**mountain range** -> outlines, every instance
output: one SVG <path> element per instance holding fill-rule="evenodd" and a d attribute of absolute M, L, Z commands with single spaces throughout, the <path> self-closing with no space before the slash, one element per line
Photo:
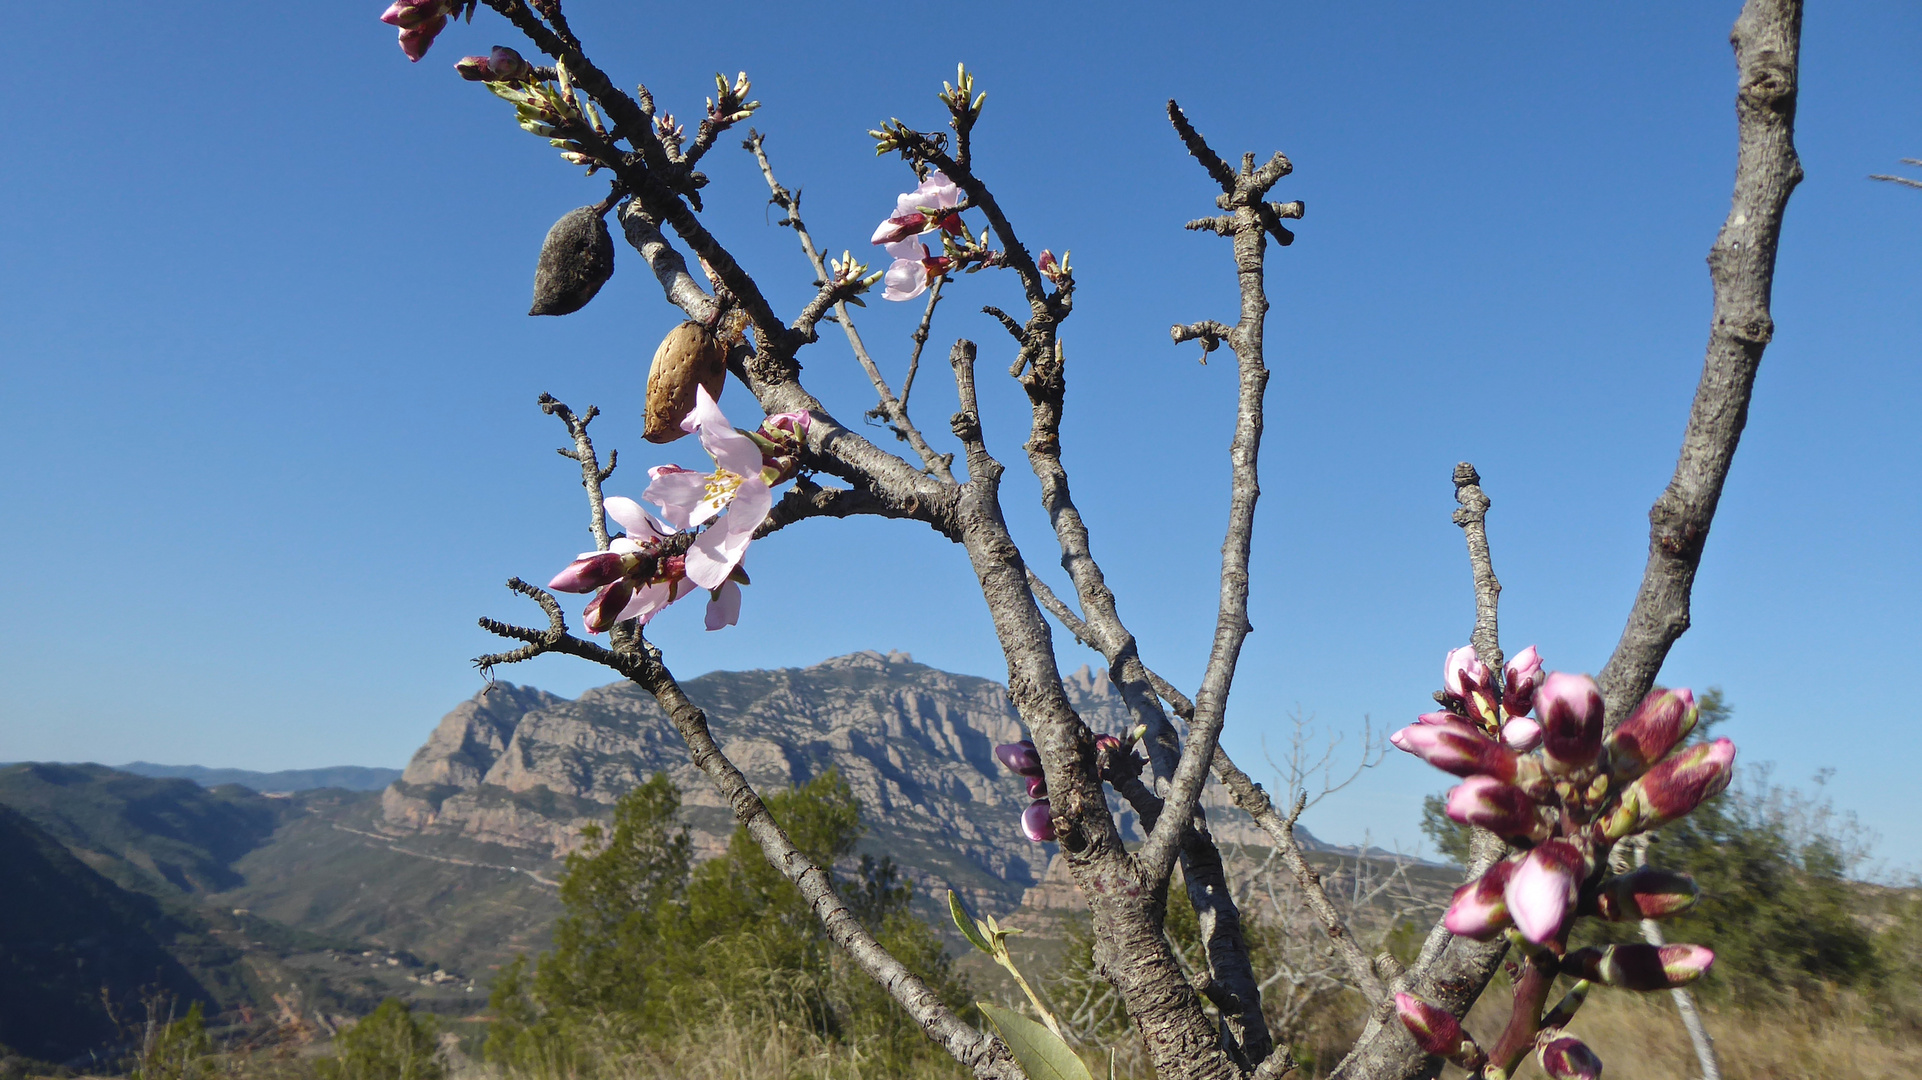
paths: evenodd
<path fill-rule="evenodd" d="M 203 994 L 219 1007 L 308 1012 L 355 1011 L 397 990 L 437 1011 L 473 1011 L 484 999 L 488 970 L 548 945 L 562 860 L 580 845 L 582 827 L 609 819 L 617 798 L 654 773 L 666 772 L 682 793 L 682 817 L 700 858 L 721 852 L 735 823 L 657 705 L 639 688 L 619 682 L 569 698 L 497 681 L 445 714 L 399 777 L 359 767 L 258 774 L 187 766 L 19 765 L 0 767 L 0 844 L 37 853 L 47 885 L 17 928 L 0 924 L 0 964 L 59 939 L 151 941 L 156 949 L 128 953 L 162 973 L 161 955 L 180 961 L 162 981 L 181 997 Z M 859 798 L 868 830 L 856 854 L 889 855 L 903 870 L 932 918 L 941 892 L 953 887 L 986 913 L 1075 905 L 1052 846 L 1026 842 L 1017 828 L 1026 790 L 993 759 L 993 745 L 1022 738 L 1022 727 L 1000 683 L 931 669 L 900 653 L 860 652 L 804 668 L 710 673 L 685 683 L 728 755 L 765 793 L 838 769 Z M 1105 674 L 1084 668 L 1064 680 L 1072 702 L 1096 731 L 1122 732 L 1132 721 Z M 1223 840 L 1259 843 L 1262 834 L 1211 785 L 1203 800 Z M 54 1060 L 100 1033 L 99 1015 L 72 1024 L 72 1038 L 27 1052 Z M 32 922 L 64 893 L 105 898 L 59 922 Z M 1124 836 L 1139 838 L 1132 813 L 1116 805 Z M 119 979 L 117 992 L 133 994 L 141 984 Z"/>

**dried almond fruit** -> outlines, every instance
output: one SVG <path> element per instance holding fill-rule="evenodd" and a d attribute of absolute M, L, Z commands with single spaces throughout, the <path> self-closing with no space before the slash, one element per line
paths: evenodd
<path fill-rule="evenodd" d="M 589 206 L 573 210 L 562 216 L 550 229 L 543 243 L 538 262 L 530 315 L 565 315 L 580 310 L 594 297 L 613 273 L 614 245 L 600 206 Z"/>
<path fill-rule="evenodd" d="M 696 321 L 685 321 L 669 332 L 659 346 L 652 361 L 647 383 L 644 436 L 649 441 L 662 444 L 673 442 L 687 433 L 679 426 L 696 405 L 696 388 L 704 386 L 712 398 L 719 399 L 726 376 L 726 347 L 708 327 Z"/>

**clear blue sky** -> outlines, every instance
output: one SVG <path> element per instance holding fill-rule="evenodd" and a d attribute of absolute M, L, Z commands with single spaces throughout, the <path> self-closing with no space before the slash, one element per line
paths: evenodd
<path fill-rule="evenodd" d="M 1069 465 L 1101 555 L 1152 666 L 1191 688 L 1206 656 L 1223 508 L 1233 368 L 1167 342 L 1169 324 L 1234 313 L 1225 242 L 1179 229 L 1212 206 L 1210 186 L 1167 129 L 1160 103 L 1174 95 L 1222 152 L 1285 150 L 1297 165 L 1276 196 L 1307 201 L 1297 245 L 1272 257 L 1269 416 L 1252 622 L 1226 744 L 1254 765 L 1297 709 L 1334 731 L 1404 723 L 1422 708 L 1473 613 L 1448 474 L 1466 458 L 1486 476 L 1509 649 L 1536 642 L 1555 668 L 1596 670 L 1616 639 L 1644 562 L 1647 507 L 1668 478 L 1706 337 L 1709 289 L 1702 259 L 1727 208 L 1733 157 L 1733 4 L 980 4 L 940 11 L 867 3 L 746 7 L 717 27 L 708 6 L 570 2 L 573 21 L 604 68 L 694 116 L 715 71 L 751 73 L 772 157 L 824 246 L 860 248 L 909 175 L 863 134 L 887 116 L 940 124 L 934 93 L 964 58 L 990 93 L 976 158 L 1031 245 L 1074 249 Z M 538 615 L 499 587 L 510 574 L 544 579 L 586 544 L 578 487 L 538 393 L 608 410 L 595 430 L 624 460 L 609 490 L 638 496 L 647 464 L 704 464 L 691 442 L 660 450 L 640 440 L 644 367 L 675 314 L 628 248 L 599 300 L 564 320 L 524 317 L 539 239 L 558 214 L 603 196 L 450 64 L 513 36 L 485 9 L 410 66 L 371 1 L 278 6 L 243 18 L 220 6 L 22 7 L 13 40 L 58 45 L 59 62 L 15 79 L 0 124 L 0 759 L 148 760 L 257 768 L 403 763 L 441 713 L 480 685 L 467 659 L 494 646 L 474 617 Z M 1776 287 L 1776 333 L 1696 592 L 1695 626 L 1670 658 L 1667 682 L 1726 688 L 1745 758 L 1778 761 L 1786 781 L 1834 767 L 1833 795 L 1883 834 L 1886 856 L 1922 865 L 1912 688 L 1922 654 L 1918 410 L 1922 403 L 1922 193 L 1864 179 L 1922 153 L 1922 9 L 1884 1 L 1809 6 L 1797 141 L 1809 176 L 1791 201 Z M 813 522 L 755 547 L 742 626 L 705 635 L 694 611 L 671 611 L 655 631 L 678 672 L 805 664 L 859 648 L 906 649 L 928 664 L 1000 678 L 1000 657 L 960 552 L 916 525 Z M 727 139 L 709 160 L 708 220 L 791 313 L 812 290 L 790 232 L 774 227 L 753 162 Z M 1308 818 L 1322 836 L 1415 845 L 1418 802 L 1442 777 L 1398 759 Z M 977 308 L 1016 299 L 1013 282 L 985 273 L 949 289 L 917 415 L 938 433 L 954 399 L 938 358 L 955 335 L 976 337 L 993 373 L 1009 345 Z M 1006 494 L 1034 564 L 1052 571 L 1053 551 L 1018 450 L 1026 410 L 1008 380 L 989 377 L 987 435 L 1012 468 Z M 846 421 L 872 404 L 848 351 L 830 335 L 802 355 L 811 387 Z M 861 326 L 897 377 L 917 306 L 874 301 Z M 570 694 L 609 678 L 585 663 L 551 658 L 500 675 Z M 745 424 L 753 403 L 735 386 L 722 405 Z"/>

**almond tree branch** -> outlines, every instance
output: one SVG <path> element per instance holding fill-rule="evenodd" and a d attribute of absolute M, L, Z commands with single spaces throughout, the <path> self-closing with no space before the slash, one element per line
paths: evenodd
<path fill-rule="evenodd" d="M 590 531 L 596 542 L 596 550 L 606 551 L 610 542 L 606 526 L 602 485 L 616 468 L 617 452 L 611 453 L 608 465 L 604 468 L 599 466 L 592 442 L 587 433 L 588 424 L 598 415 L 598 408 L 591 405 L 585 413 L 577 416 L 567 406 L 544 392 L 538 400 L 543 413 L 559 416 L 576 442 L 573 450 L 562 449 L 559 453 L 580 463 L 582 474 L 582 485 L 587 492 L 590 509 Z"/>
<path fill-rule="evenodd" d="M 1214 641 L 1199 691 L 1188 740 L 1170 784 L 1165 816 L 1137 855 L 1149 880 L 1161 881 L 1171 867 L 1183 827 L 1191 820 L 1214 756 L 1241 647 L 1251 627 L 1247 620 L 1248 572 L 1255 506 L 1259 496 L 1257 467 L 1263 420 L 1263 401 L 1269 373 L 1263 361 L 1264 319 L 1269 305 L 1264 292 L 1264 255 L 1268 233 L 1257 210 L 1269 188 L 1289 170 L 1287 159 L 1278 153 L 1258 171 L 1248 155 L 1239 174 L 1231 175 L 1186 120 L 1175 102 L 1168 102 L 1168 115 L 1191 152 L 1224 188 L 1223 206 L 1235 214 L 1234 256 L 1241 293 L 1240 318 L 1226 340 L 1237 356 L 1239 376 L 1236 426 L 1230 449 L 1231 485 L 1229 521 L 1223 545 L 1220 594 Z"/>
<path fill-rule="evenodd" d="M 1058 337 L 1052 355 L 1037 355 L 1021 380 L 1031 402 L 1031 432 L 1026 448 L 1031 469 L 1039 481 L 1042 500 L 1061 549 L 1061 564 L 1071 577 L 1098 649 L 1109 662 L 1110 674 L 1137 722 L 1148 729 L 1144 742 L 1161 787 L 1166 791 L 1179 767 L 1180 743 L 1140 662 L 1136 642 L 1119 617 L 1116 599 L 1092 553 L 1088 529 L 1074 502 L 1061 454 L 1060 426 L 1066 401 L 1065 350 Z M 1221 855 L 1209 831 L 1206 815 L 1196 804 L 1186 828 L 1158 825 L 1159 815 L 1142 814 L 1143 829 L 1151 836 L 1172 830 L 1178 839 L 1184 886 L 1197 916 L 1206 951 L 1209 995 L 1227 1019 L 1233 1047 L 1250 1066 L 1266 1060 L 1274 1045 L 1261 1009 L 1260 990 L 1242 930 L 1240 914 L 1230 892 Z M 1144 877 L 1157 888 L 1168 878 L 1145 866 Z"/>
<path fill-rule="evenodd" d="M 913 447 L 929 473 L 948 483 L 955 482 L 951 470 L 952 455 L 936 453 L 909 419 L 905 402 L 905 387 L 901 401 L 895 398 L 885 378 L 868 352 L 855 326 L 845 297 L 834 302 L 834 309 L 855 356 L 876 390 L 883 414 L 895 431 Z M 806 255 L 820 280 L 827 281 L 831 272 L 798 213 L 799 195 L 778 183 L 764 148 L 765 136 L 750 128 L 749 136 L 742 145 L 755 156 L 771 194 L 770 201 L 785 212 L 784 224 L 796 231 Z M 934 307 L 932 297 L 916 338 L 914 358 L 918 362 L 921 345 L 927 338 L 928 323 Z"/>
<path fill-rule="evenodd" d="M 1774 328 L 1769 308 L 1776 255 L 1786 202 L 1804 174 L 1793 145 L 1802 0 L 1747 0 L 1731 34 L 1738 67 L 1738 156 L 1732 206 L 1708 257 L 1714 297 L 1709 344 L 1674 475 L 1650 512 L 1650 549 L 1644 577 L 1619 644 L 1598 677 L 1611 731 L 1653 686 L 1668 651 L 1690 625 L 1690 594 L 1710 527 L 1747 415 L 1758 367 Z"/>
<path fill-rule="evenodd" d="M 1454 482 L 1459 508 L 1453 514 L 1453 521 L 1463 529 L 1472 569 L 1477 613 L 1471 638 L 1477 657 L 1493 671 L 1500 672 L 1505 661 L 1499 644 L 1498 623 L 1498 606 L 1501 586 L 1493 570 L 1486 529 L 1486 514 L 1492 503 L 1480 486 L 1480 477 L 1472 464 L 1463 461 L 1454 468 Z"/>

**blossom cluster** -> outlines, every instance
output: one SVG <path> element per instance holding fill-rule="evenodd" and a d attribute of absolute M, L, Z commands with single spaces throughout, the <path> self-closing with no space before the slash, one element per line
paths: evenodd
<path fill-rule="evenodd" d="M 934 170 L 913 190 L 898 196 L 895 211 L 876 228 L 870 243 L 881 245 L 893 261 L 884 274 L 884 299 L 902 301 L 915 298 L 952 268 L 954 260 L 946 255 L 934 256 L 918 237 L 933 232 L 960 234 L 963 229 L 958 214 L 947 213 L 962 203 L 961 191 L 942 173 Z"/>
<path fill-rule="evenodd" d="M 589 631 L 597 634 L 631 618 L 644 624 L 666 607 L 698 588 L 710 592 L 704 625 L 711 631 L 737 623 L 741 602 L 740 585 L 748 582 L 742 563 L 748 545 L 773 506 L 771 488 L 794 477 L 799 471 L 798 455 L 811 421 L 806 411 L 770 415 L 754 433 L 734 429 L 703 386 L 697 390 L 695 407 L 681 425 L 686 432 L 696 433 L 717 467 L 708 474 L 674 465 L 654 466 L 642 498 L 660 508 L 658 517 L 631 499 L 616 496 L 604 500 L 604 513 L 626 531 L 603 551 L 583 553 L 550 581 L 549 588 L 569 593 L 596 593 L 585 609 L 584 621 Z"/>
<path fill-rule="evenodd" d="M 1449 932 L 1484 941 L 1506 934 L 1515 944 L 1580 981 L 1569 1015 L 1590 983 L 1644 991 L 1678 987 L 1703 975 L 1715 958 L 1710 950 L 1696 945 L 1623 945 L 1567 951 L 1568 932 L 1579 915 L 1622 921 L 1673 917 L 1692 907 L 1699 891 L 1688 875 L 1647 867 L 1610 875 L 1607 857 L 1617 842 L 1685 815 L 1729 784 L 1735 749 L 1728 739 L 1687 744 L 1700 712 L 1690 690 L 1654 690 L 1613 733 L 1604 735 L 1604 703 L 1597 684 L 1586 675 L 1547 671 L 1532 645 L 1505 665 L 1499 677 L 1468 646 L 1449 652 L 1444 667 L 1443 711 L 1428 713 L 1390 737 L 1392 744 L 1463 780 L 1447 797 L 1447 814 L 1458 822 L 1490 830 L 1517 851 L 1456 891 L 1443 920 Z M 1489 1063 L 1451 1014 L 1412 995 L 1397 994 L 1397 1012 L 1423 1048 L 1475 1070 Z M 1585 1046 L 1560 1031 L 1567 1020 L 1560 1005 L 1540 1023 L 1535 1050 L 1544 1070 L 1559 1080 L 1599 1076 L 1600 1064 Z"/>

